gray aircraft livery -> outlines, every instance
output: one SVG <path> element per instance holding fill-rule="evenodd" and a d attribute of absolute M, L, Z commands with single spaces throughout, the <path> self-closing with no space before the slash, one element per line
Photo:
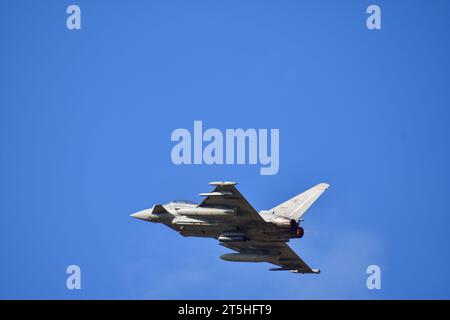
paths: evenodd
<path fill-rule="evenodd" d="M 267 262 L 278 266 L 270 271 L 288 270 L 297 273 L 320 273 L 320 269 L 311 269 L 287 244 L 291 238 L 303 238 L 304 230 L 300 225 L 303 215 L 329 186 L 325 183 L 321 183 L 283 203 L 269 210 L 256 211 L 241 194 L 235 186 L 236 182 L 213 182 L 209 184 L 216 187 L 212 192 L 198 194 L 206 198 L 198 205 L 189 201 L 173 201 L 163 205 L 157 204 L 151 208 L 131 214 L 132 217 L 146 221 L 162 223 L 185 236 L 216 238 L 222 246 L 232 249 L 237 252 L 224 254 L 220 258 L 226 261 L 247 262 Z"/>

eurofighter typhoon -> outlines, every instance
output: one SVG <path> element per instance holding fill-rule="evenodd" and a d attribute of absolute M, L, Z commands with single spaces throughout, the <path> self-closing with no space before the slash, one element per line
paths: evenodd
<path fill-rule="evenodd" d="M 212 192 L 198 194 L 206 198 L 198 205 L 189 201 L 173 201 L 163 205 L 157 204 L 151 208 L 131 214 L 132 217 L 146 221 L 161 223 L 186 236 L 214 238 L 218 240 L 221 245 L 236 252 L 224 254 L 220 258 L 226 261 L 245 262 L 266 262 L 279 266 L 269 270 L 274 271 L 288 270 L 297 273 L 320 273 L 320 269 L 312 269 L 286 244 L 293 238 L 303 238 L 304 230 L 300 225 L 303 215 L 329 186 L 325 183 L 321 183 L 283 203 L 269 210 L 256 211 L 241 194 L 235 186 L 236 182 L 213 182 L 209 184 L 216 187 Z"/>

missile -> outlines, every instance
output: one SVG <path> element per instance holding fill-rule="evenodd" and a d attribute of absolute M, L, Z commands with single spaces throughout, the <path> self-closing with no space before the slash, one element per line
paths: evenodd
<path fill-rule="evenodd" d="M 304 272 L 303 271 L 298 269 L 291 270 L 292 273 L 297 273 L 304 274 Z M 312 273 L 316 274 L 320 274 L 320 269 L 311 269 Z"/>
<path fill-rule="evenodd" d="M 210 182 L 209 185 L 214 186 L 233 186 L 237 184 L 236 182 L 228 181 L 213 181 L 215 182 Z"/>
<path fill-rule="evenodd" d="M 234 194 L 231 192 L 225 191 L 221 191 L 223 192 L 214 192 L 204 193 L 200 193 L 199 196 L 203 196 L 210 197 L 217 196 L 219 197 L 230 196 Z"/>

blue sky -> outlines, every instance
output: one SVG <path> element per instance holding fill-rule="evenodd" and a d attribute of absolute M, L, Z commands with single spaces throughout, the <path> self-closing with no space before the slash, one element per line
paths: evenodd
<path fill-rule="evenodd" d="M 308 299 L 450 298 L 450 253 L 448 196 L 450 187 L 449 152 L 450 90 L 449 1 L 375 1 L 382 9 L 382 30 L 370 32 L 365 26 L 367 1 L 0 1 L 0 9 L 0 240 L 0 298 L 227 299 Z M 239 189 L 257 209 L 267 209 L 322 181 L 332 185 L 304 217 L 305 238 L 290 243 L 297 253 L 312 266 L 321 268 L 322 274 L 301 276 L 282 272 L 268 272 L 269 265 L 228 263 L 217 258 L 227 250 L 210 239 L 184 238 L 162 225 L 146 223 L 128 217 L 132 212 L 177 198 L 198 200 L 196 194 L 211 190 L 207 183 L 214 180 L 237 180 Z M 178 127 L 192 129 L 194 120 L 202 120 L 205 128 L 280 128 L 280 169 L 278 175 L 261 176 L 256 165 L 176 166 L 170 160 L 171 132 Z M 66 7 L 74 2 L 82 8 L 82 30 L 66 30 Z M 67 291 L 65 268 L 74 263 L 82 269 L 82 290 Z M 382 290 L 366 289 L 366 268 L 375 263 L 382 269 Z"/>

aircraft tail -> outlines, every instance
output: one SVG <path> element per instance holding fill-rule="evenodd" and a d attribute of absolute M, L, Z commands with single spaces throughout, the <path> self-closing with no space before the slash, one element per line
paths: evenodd
<path fill-rule="evenodd" d="M 322 193 L 328 189 L 329 184 L 325 183 L 321 183 L 300 194 L 275 207 L 270 210 L 271 211 L 278 215 L 293 219 L 298 222 L 305 213 L 316 200 L 320 197 Z"/>

